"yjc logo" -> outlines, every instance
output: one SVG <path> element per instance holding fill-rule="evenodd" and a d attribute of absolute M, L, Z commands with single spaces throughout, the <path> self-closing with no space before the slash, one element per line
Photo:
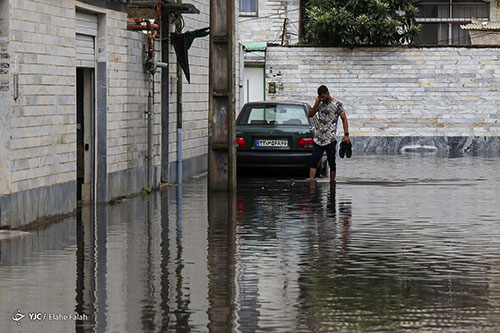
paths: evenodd
<path fill-rule="evenodd" d="M 14 313 L 12 317 L 12 320 L 16 322 L 18 326 L 19 324 L 20 326 L 20 322 L 26 315 L 22 313 L 21 312 L 18 308 L 17 312 Z"/>

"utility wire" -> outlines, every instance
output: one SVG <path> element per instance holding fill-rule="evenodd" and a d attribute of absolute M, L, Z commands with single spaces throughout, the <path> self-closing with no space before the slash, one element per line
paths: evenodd
<path fill-rule="evenodd" d="M 245 22 L 257 20 L 268 18 L 275 16 L 284 15 L 285 13 L 286 12 L 282 12 L 278 13 L 272 14 L 266 16 L 258 17 L 254 17 L 246 19 L 241 20 L 239 21 L 240 23 Z M 289 13 L 293 11 L 297 11 L 301 9 L 300 8 L 297 8 L 293 9 L 289 9 L 288 12 Z"/>

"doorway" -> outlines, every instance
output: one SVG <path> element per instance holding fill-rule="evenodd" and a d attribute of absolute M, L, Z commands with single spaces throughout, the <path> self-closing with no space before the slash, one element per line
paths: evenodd
<path fill-rule="evenodd" d="M 94 92 L 94 68 L 77 68 L 76 79 L 76 100 L 77 104 L 76 111 L 76 117 L 77 145 L 76 149 L 77 155 L 77 200 L 83 203 L 89 203 L 93 201 L 94 197 L 93 189 L 94 187 L 94 134 L 94 107 L 95 103 Z"/>
<path fill-rule="evenodd" d="M 265 94 L 265 69 L 263 65 L 246 65 L 244 68 L 244 88 L 244 102 L 246 103 L 256 101 L 264 101 L 266 97 Z"/>

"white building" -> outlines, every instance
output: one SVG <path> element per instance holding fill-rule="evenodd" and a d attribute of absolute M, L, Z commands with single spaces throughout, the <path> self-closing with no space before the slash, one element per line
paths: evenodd
<path fill-rule="evenodd" d="M 176 57 L 171 44 L 167 43 L 168 51 L 169 75 L 161 75 L 166 69 L 159 69 L 153 77 L 144 69 L 145 49 L 149 41 L 144 33 L 127 29 L 128 22 L 129 1 L 111 0 L 53 1 L 49 0 L 0 0 L 0 227 L 14 228 L 48 216 L 69 214 L 74 211 L 78 201 L 108 202 L 114 198 L 140 192 L 144 189 L 158 187 L 161 182 L 168 183 L 178 182 L 177 175 L 177 100 L 182 101 L 182 167 L 184 179 L 207 170 L 209 89 L 208 77 L 209 55 L 209 37 L 197 38 L 189 50 L 191 84 L 182 76 L 182 94 L 178 93 Z M 172 5 L 162 20 L 172 33 L 175 29 L 174 18 L 183 16 L 184 32 L 209 27 L 209 0 L 197 0 L 188 4 Z M 161 58 L 161 41 L 156 38 L 153 51 Z M 147 99 L 151 91 L 152 99 Z"/>

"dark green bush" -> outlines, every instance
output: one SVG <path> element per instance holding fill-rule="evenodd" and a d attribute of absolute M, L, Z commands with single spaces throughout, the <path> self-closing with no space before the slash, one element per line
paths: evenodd
<path fill-rule="evenodd" d="M 417 14 L 417 8 L 408 0 L 311 0 L 306 12 L 308 20 L 305 26 L 307 34 L 306 43 L 330 46 L 346 46 L 351 47 L 364 45 L 377 46 L 385 46 L 411 44 L 418 35 L 420 28 L 415 22 Z"/>

